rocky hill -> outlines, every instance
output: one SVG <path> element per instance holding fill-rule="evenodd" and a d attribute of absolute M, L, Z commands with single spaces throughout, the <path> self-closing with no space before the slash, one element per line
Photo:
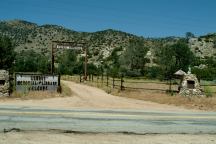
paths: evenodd
<path fill-rule="evenodd" d="M 189 42 L 189 45 L 192 50 L 195 54 L 197 56 L 202 58 L 209 57 L 213 56 L 216 57 L 216 34 L 207 34 L 209 35 L 199 37 L 197 38 L 190 38 L 188 44 Z"/>
<path fill-rule="evenodd" d="M 124 49 L 129 43 L 130 39 L 138 39 L 143 41 L 150 49 L 146 56 L 150 59 L 150 63 L 152 64 L 155 57 L 155 51 L 160 47 L 161 43 L 164 44 L 172 43 L 178 40 L 180 38 L 174 37 L 163 38 L 157 39 L 147 39 L 123 32 L 110 29 L 102 31 L 91 33 L 83 32 L 79 32 L 55 25 L 38 25 L 34 23 L 29 22 L 20 20 L 14 20 L 12 21 L 0 21 L 0 34 L 10 37 L 12 39 L 16 46 L 15 50 L 19 53 L 21 53 L 26 50 L 33 50 L 39 53 L 41 53 L 49 57 L 51 52 L 52 41 L 75 41 L 78 43 L 85 42 L 88 48 L 89 52 L 89 60 L 95 63 L 99 62 L 103 59 L 107 58 L 112 52 L 114 48 L 118 48 L 121 47 L 123 51 Z M 205 36 L 194 38 L 189 39 L 188 43 L 194 53 L 198 56 L 203 58 L 207 57 L 212 56 L 216 57 L 216 34 L 210 34 Z"/>
<path fill-rule="evenodd" d="M 78 43 L 83 41 L 87 44 L 89 51 L 90 60 L 95 61 L 99 59 L 105 58 L 109 56 L 113 49 L 117 47 L 126 47 L 131 39 L 142 39 L 144 42 L 144 38 L 123 32 L 110 29 L 96 32 L 92 33 L 80 32 L 74 31 L 60 26 L 54 25 L 44 25 L 40 26 L 34 23 L 29 22 L 20 20 L 15 20 L 11 21 L 4 21 L 0 22 L 0 34 L 10 37 L 16 45 L 15 51 L 20 52 L 31 49 L 39 53 L 42 53 L 49 56 L 51 51 L 52 41 L 75 41 Z"/>

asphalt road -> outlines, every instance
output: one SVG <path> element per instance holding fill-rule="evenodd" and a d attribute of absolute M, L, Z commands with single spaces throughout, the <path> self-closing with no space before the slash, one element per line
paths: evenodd
<path fill-rule="evenodd" d="M 16 129 L 23 130 L 37 131 L 48 130 L 58 130 L 68 132 L 81 132 L 100 133 L 98 132 L 107 133 L 124 133 L 147 134 L 204 134 L 216 134 L 216 112 L 166 112 L 154 111 L 132 110 L 120 110 L 108 109 L 104 110 L 78 109 L 51 109 L 36 107 L 3 106 L 0 106 L 0 132 L 5 132 Z"/>

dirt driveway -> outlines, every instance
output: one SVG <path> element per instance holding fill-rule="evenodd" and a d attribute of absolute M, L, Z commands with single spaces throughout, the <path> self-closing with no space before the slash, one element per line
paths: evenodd
<path fill-rule="evenodd" d="M 171 111 L 186 111 L 186 109 L 178 107 L 166 105 L 164 104 L 159 104 L 151 102 L 138 100 L 127 98 L 119 97 L 108 94 L 102 90 L 97 88 L 75 83 L 73 82 L 65 81 L 61 81 L 66 85 L 72 90 L 73 94 L 71 97 L 60 97 L 52 98 L 37 100 L 33 99 L 33 100 L 7 99 L 5 100 L 0 100 L 0 105 L 8 105 L 29 106 L 36 106 L 54 108 L 75 108 L 106 109 L 137 109 L 150 110 Z"/>

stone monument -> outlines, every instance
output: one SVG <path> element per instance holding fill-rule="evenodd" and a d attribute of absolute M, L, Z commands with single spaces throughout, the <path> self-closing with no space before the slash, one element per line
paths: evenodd
<path fill-rule="evenodd" d="M 9 72 L 5 70 L 0 70 L 0 97 L 4 97 L 9 96 L 9 85 L 10 87 L 9 80 Z"/>
<path fill-rule="evenodd" d="M 179 94 L 183 96 L 205 96 L 204 92 L 203 92 L 199 82 L 196 76 L 197 75 L 195 75 L 191 73 L 191 69 L 189 67 L 189 70 L 187 74 L 183 75 L 180 85 L 180 89 Z"/>

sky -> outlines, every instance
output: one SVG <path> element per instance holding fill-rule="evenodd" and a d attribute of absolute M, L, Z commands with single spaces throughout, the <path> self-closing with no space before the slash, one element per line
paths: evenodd
<path fill-rule="evenodd" d="M 36 23 L 40 25 L 47 24 L 54 24 L 78 31 L 89 32 L 93 32 L 108 29 L 120 30 L 126 32 L 145 37 L 156 37 L 179 36 L 184 36 L 186 32 L 192 32 L 197 36 L 206 34 L 216 32 L 216 0 L 0 0 L 0 20 L 7 20 L 20 19 Z"/>

